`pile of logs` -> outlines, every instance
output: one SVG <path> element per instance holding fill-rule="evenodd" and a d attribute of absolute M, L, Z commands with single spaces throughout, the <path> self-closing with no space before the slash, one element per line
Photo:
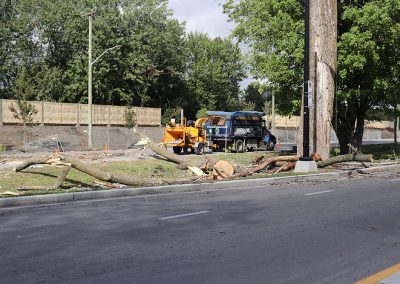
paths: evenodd
<path fill-rule="evenodd" d="M 213 161 L 209 156 L 204 156 L 206 160 L 205 164 L 199 167 L 186 161 L 175 154 L 156 144 L 143 134 L 135 130 L 137 134 L 144 138 L 147 143 L 146 147 L 150 148 L 154 152 L 165 159 L 178 165 L 180 169 L 184 170 L 188 169 L 197 177 L 196 181 L 219 180 L 231 180 L 253 175 L 257 173 L 266 171 L 270 173 L 276 173 L 293 170 L 300 157 L 294 156 L 280 156 L 268 158 L 258 157 L 254 162 L 252 166 L 244 170 L 239 171 L 236 167 L 229 162 L 224 160 Z M 21 171 L 32 165 L 39 164 L 45 164 L 61 166 L 62 170 L 54 184 L 50 186 L 26 186 L 18 188 L 20 190 L 55 190 L 60 188 L 72 168 L 85 173 L 101 181 L 100 184 L 107 187 L 114 188 L 113 183 L 121 184 L 129 186 L 145 186 L 154 185 L 156 182 L 148 182 L 142 178 L 112 173 L 101 170 L 91 164 L 82 162 L 78 159 L 69 156 L 59 155 L 58 157 L 50 156 L 45 156 L 38 158 L 31 158 L 26 160 L 21 164 L 14 168 L 14 171 Z M 359 153 L 350 153 L 352 154 L 343 155 L 324 160 L 317 154 L 313 156 L 319 168 L 323 168 L 333 164 L 351 161 L 355 161 L 363 163 L 369 162 L 373 162 L 372 156 Z"/>

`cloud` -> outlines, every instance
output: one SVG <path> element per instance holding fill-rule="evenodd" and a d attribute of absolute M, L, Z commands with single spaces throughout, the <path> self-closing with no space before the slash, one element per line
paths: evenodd
<path fill-rule="evenodd" d="M 230 35 L 231 31 L 234 27 L 234 24 L 228 21 L 227 15 L 223 14 L 222 7 L 219 0 L 169 0 L 169 6 L 173 11 L 175 17 L 180 20 L 186 22 L 186 29 L 188 32 L 192 32 L 196 31 L 206 33 L 213 37 L 222 37 L 224 38 Z"/>

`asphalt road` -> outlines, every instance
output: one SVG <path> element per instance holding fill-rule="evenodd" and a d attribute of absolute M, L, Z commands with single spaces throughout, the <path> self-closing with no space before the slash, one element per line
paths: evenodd
<path fill-rule="evenodd" d="M 357 178 L 322 184 L 290 184 L 275 186 L 237 189 L 205 193 L 195 193 L 83 202 L 63 205 L 9 209 L 0 209 L 0 283 L 275 283 L 350 283 L 400 262 L 400 178 L 399 174 L 370 178 Z"/>

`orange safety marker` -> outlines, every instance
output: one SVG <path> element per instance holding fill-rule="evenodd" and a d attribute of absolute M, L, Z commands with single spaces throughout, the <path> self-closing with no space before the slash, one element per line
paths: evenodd
<path fill-rule="evenodd" d="M 108 143 L 106 143 L 105 146 L 105 151 L 108 151 L 109 149 Z"/>

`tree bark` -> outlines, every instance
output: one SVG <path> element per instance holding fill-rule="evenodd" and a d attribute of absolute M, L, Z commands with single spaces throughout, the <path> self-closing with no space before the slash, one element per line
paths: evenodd
<path fill-rule="evenodd" d="M 373 158 L 372 155 L 359 154 L 355 153 L 354 154 L 350 154 L 342 155 L 331 158 L 321 161 L 317 163 L 318 167 L 322 168 L 336 163 L 346 162 L 350 161 L 369 162 L 373 162 Z"/>
<path fill-rule="evenodd" d="M 250 169 L 246 171 L 232 176 L 232 178 L 236 178 L 245 177 L 253 174 L 257 172 L 261 171 L 265 169 L 270 165 L 274 163 L 282 161 L 293 162 L 298 161 L 299 157 L 297 156 L 277 156 L 279 157 L 275 157 L 269 158 L 261 164 L 251 168 Z"/>
<path fill-rule="evenodd" d="M 331 124 L 335 91 L 336 68 L 337 54 L 337 0 L 310 0 L 310 80 L 314 83 L 313 93 L 314 97 L 313 99 L 314 103 L 310 110 L 310 153 L 320 153 L 323 159 L 329 158 L 330 148 Z M 298 144 L 298 149 L 303 147 Z"/>
<path fill-rule="evenodd" d="M 122 184 L 130 186 L 145 186 L 151 184 L 142 178 L 138 178 L 130 176 L 120 174 L 116 174 L 99 170 L 96 166 L 82 162 L 78 159 L 72 157 L 66 156 L 60 156 L 61 161 L 71 164 L 72 167 L 96 178 L 103 181 Z"/>
<path fill-rule="evenodd" d="M 49 155 L 46 155 L 46 156 L 30 158 L 23 161 L 21 164 L 14 167 L 13 171 L 16 172 L 20 171 L 27 168 L 32 165 L 39 164 L 45 164 L 53 157 Z"/>
<path fill-rule="evenodd" d="M 44 190 L 46 191 L 55 190 L 59 189 L 64 181 L 65 181 L 66 177 L 71 169 L 71 166 L 68 166 L 64 167 L 58 176 L 56 181 L 53 185 L 49 186 L 22 186 L 17 188 L 17 189 L 22 191 L 35 190 Z"/>
<path fill-rule="evenodd" d="M 398 125 L 398 116 L 397 109 L 395 106 L 394 115 L 394 143 L 396 144 L 398 143 L 397 139 Z"/>

